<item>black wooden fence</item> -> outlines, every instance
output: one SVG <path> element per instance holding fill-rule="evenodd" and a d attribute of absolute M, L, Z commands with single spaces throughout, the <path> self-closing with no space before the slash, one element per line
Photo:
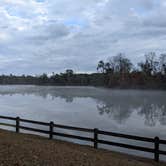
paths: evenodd
<path fill-rule="evenodd" d="M 113 132 L 103 131 L 96 128 L 94 129 L 82 128 L 78 127 L 68 126 L 56 124 L 55 123 L 51 121 L 50 123 L 43 122 L 31 120 L 23 119 L 19 117 L 13 118 L 15 117 L 12 117 L 0 116 L 0 119 L 4 119 L 11 120 L 15 121 L 15 126 L 14 124 L 4 123 L 0 123 L 0 125 L 15 127 L 17 133 L 19 133 L 21 129 L 36 132 L 47 134 L 48 134 L 50 139 L 54 139 L 53 138 L 54 135 L 64 137 L 75 139 L 77 139 L 85 141 L 89 141 L 93 143 L 94 144 L 94 148 L 98 149 L 98 144 L 103 144 L 121 147 L 129 149 L 147 152 L 155 154 L 154 155 L 154 159 L 157 163 L 159 160 L 160 153 L 162 155 L 166 155 L 166 151 L 160 150 L 159 147 L 161 145 L 166 145 L 166 140 L 162 140 L 158 138 L 160 137 L 150 138 L 125 134 L 115 133 Z M 133 140 L 147 142 L 153 143 L 153 148 L 144 147 L 140 146 L 132 145 L 121 143 L 114 142 L 106 140 L 100 139 L 99 140 L 99 135 L 103 135 L 116 137 Z M 59 128 L 78 131 L 90 133 L 92 133 L 94 138 L 75 135 L 74 135 L 63 133 L 56 132 L 55 133 L 54 128 Z M 35 124 L 46 126 L 50 127 L 48 131 L 40 129 L 28 127 L 22 125 L 21 122 Z"/>

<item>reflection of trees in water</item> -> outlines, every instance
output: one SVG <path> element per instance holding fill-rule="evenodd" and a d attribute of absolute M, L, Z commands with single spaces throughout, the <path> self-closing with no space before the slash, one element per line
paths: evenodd
<path fill-rule="evenodd" d="M 72 103 L 74 99 L 75 98 L 73 98 L 69 96 L 70 97 L 67 97 L 65 101 L 68 103 Z"/>
<path fill-rule="evenodd" d="M 33 95 L 43 97 L 44 99 L 49 97 L 53 100 L 57 98 L 65 99 L 66 102 L 73 102 L 75 98 L 91 98 L 96 100 L 98 104 L 96 105 L 100 115 L 107 114 L 111 118 L 117 121 L 117 123 L 124 123 L 131 115 L 133 111 L 136 111 L 139 116 L 144 117 L 145 121 L 145 125 L 151 126 L 155 126 L 158 122 L 163 125 L 166 125 L 166 104 L 165 100 L 166 96 L 166 92 L 158 91 L 150 91 L 128 90 L 114 90 L 98 88 L 88 87 L 56 87 L 50 86 L 46 87 L 40 86 L 5 86 L 0 88 L 0 95 L 13 95 L 17 94 L 26 95 Z"/>
<path fill-rule="evenodd" d="M 119 123 L 121 124 L 129 118 L 132 112 L 132 110 L 131 109 L 123 108 L 122 110 L 121 106 L 109 105 L 109 106 L 104 104 L 103 102 L 97 105 L 97 109 L 99 110 L 99 114 L 102 115 L 106 114 L 104 113 L 108 114 L 109 117 L 115 120 Z"/>
<path fill-rule="evenodd" d="M 74 101 L 74 97 L 70 96 L 64 96 L 66 97 L 62 96 L 51 96 L 51 99 L 54 100 L 58 97 L 60 97 L 60 98 L 65 100 L 66 103 L 72 103 Z"/>
<path fill-rule="evenodd" d="M 119 123 L 123 123 L 130 117 L 132 112 L 137 110 L 137 114 L 144 118 L 145 120 L 145 125 L 150 126 L 155 126 L 158 121 L 161 125 L 166 125 L 166 109 L 165 105 L 160 105 L 156 103 L 151 104 L 147 101 L 141 105 L 137 105 L 139 106 L 133 104 L 127 106 L 126 104 L 122 103 L 119 102 L 119 105 L 111 104 L 102 102 L 97 105 L 97 109 L 99 110 L 99 114 L 101 115 L 108 114 L 109 117 L 115 120 Z"/>
<path fill-rule="evenodd" d="M 144 116 L 145 120 L 145 124 L 149 126 L 155 126 L 157 122 L 160 122 L 160 124 L 165 125 L 166 125 L 166 110 L 165 105 L 149 104 L 147 106 L 146 102 L 145 105 L 141 106 L 140 110 L 138 112 L 139 115 Z"/>
<path fill-rule="evenodd" d="M 162 117 L 161 115 L 159 120 L 162 125 L 166 125 L 166 106 L 164 106 L 161 108 L 165 111 L 162 111 Z"/>

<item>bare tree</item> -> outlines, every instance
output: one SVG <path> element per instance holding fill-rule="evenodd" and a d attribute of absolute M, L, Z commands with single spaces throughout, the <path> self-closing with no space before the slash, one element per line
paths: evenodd
<path fill-rule="evenodd" d="M 145 54 L 145 62 L 142 62 L 138 64 L 143 72 L 150 76 L 153 74 L 157 73 L 158 69 L 159 62 L 157 61 L 156 60 L 156 56 L 155 52 L 150 52 L 147 54 Z"/>
<path fill-rule="evenodd" d="M 166 73 L 166 54 L 161 54 L 160 57 L 160 63 L 159 61 L 160 65 L 160 71 L 164 76 Z"/>
<path fill-rule="evenodd" d="M 123 53 L 119 53 L 118 55 L 114 56 L 113 57 L 109 59 L 110 66 L 114 72 L 121 73 L 119 74 L 125 73 L 129 73 L 131 70 L 133 65 L 132 65 L 131 61 L 127 58 L 125 56 Z"/>

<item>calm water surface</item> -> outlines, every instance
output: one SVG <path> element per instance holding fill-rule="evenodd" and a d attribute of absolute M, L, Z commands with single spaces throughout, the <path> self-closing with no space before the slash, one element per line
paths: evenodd
<path fill-rule="evenodd" d="M 42 86 L 0 86 L 0 114 L 7 116 L 19 116 L 24 118 L 49 122 L 50 121 L 61 124 L 83 127 L 104 129 L 105 130 L 143 136 L 152 137 L 158 136 L 163 139 L 166 139 L 166 91 L 156 91 L 126 90 L 114 90 L 101 88 L 87 87 L 56 87 L 50 86 L 46 87 Z M 154 156 L 147 153 L 127 150 L 120 148 L 104 146 L 100 145 L 101 148 L 106 148 L 128 153 L 150 157 Z M 105 137 L 105 139 L 149 147 L 153 147 L 153 144 L 131 141 L 110 137 Z M 64 131 L 62 131 L 71 134 L 75 131 Z M 87 143 L 70 140 L 79 143 L 89 144 Z M 160 148 L 166 150 L 166 147 L 163 146 Z M 85 132 L 84 136 L 87 136 Z"/>

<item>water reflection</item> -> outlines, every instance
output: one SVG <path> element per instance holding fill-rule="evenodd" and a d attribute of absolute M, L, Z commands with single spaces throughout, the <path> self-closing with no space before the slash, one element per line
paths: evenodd
<path fill-rule="evenodd" d="M 97 109 L 98 109 L 100 115 L 102 115 L 106 114 L 111 118 L 117 121 L 117 123 L 123 124 L 130 116 L 132 112 L 133 111 L 129 108 L 123 108 L 119 105 L 116 106 L 112 104 L 112 106 L 110 103 L 108 107 L 108 105 L 104 103 L 101 103 L 97 105 Z"/>
<path fill-rule="evenodd" d="M 166 125 L 166 101 L 165 103 L 166 96 L 166 92 L 162 91 L 150 91 L 128 90 L 113 90 L 101 88 L 87 87 L 54 87 L 48 86 L 50 87 L 34 86 L 1 86 L 0 91 L 0 95 L 9 95 L 11 96 L 16 94 L 27 95 L 32 95 L 40 97 L 44 99 L 51 97 L 52 100 L 59 98 L 67 103 L 72 103 L 78 98 L 90 98 L 95 101 L 97 110 L 99 115 L 103 116 L 107 115 L 111 119 L 115 120 L 117 123 L 122 124 L 128 121 L 129 118 L 135 113 L 144 119 L 144 125 L 152 127 L 158 123 L 161 125 Z"/>
<path fill-rule="evenodd" d="M 109 117 L 112 118 L 117 121 L 117 122 L 122 124 L 123 123 L 130 117 L 134 110 L 135 111 L 136 111 L 139 116 L 143 117 L 144 120 L 145 118 L 144 124 L 151 127 L 155 126 L 158 122 L 162 125 L 166 125 L 166 108 L 165 103 L 163 103 L 159 104 L 156 100 L 155 102 L 153 101 L 146 100 L 146 103 L 138 104 L 140 105 L 129 104 L 128 102 L 124 103 L 119 102 L 119 105 L 112 104 L 104 102 L 101 103 L 97 105 L 97 109 L 99 110 L 99 115 L 108 114 Z M 153 102 L 155 103 L 150 103 Z M 139 101 L 139 98 L 138 99 Z"/>
<path fill-rule="evenodd" d="M 166 125 L 166 109 L 165 105 L 158 105 L 154 103 L 155 104 L 151 104 L 142 106 L 138 112 L 139 115 L 144 116 L 145 120 L 145 125 L 151 126 L 155 126 L 157 122 L 160 122 L 161 125 Z"/>

